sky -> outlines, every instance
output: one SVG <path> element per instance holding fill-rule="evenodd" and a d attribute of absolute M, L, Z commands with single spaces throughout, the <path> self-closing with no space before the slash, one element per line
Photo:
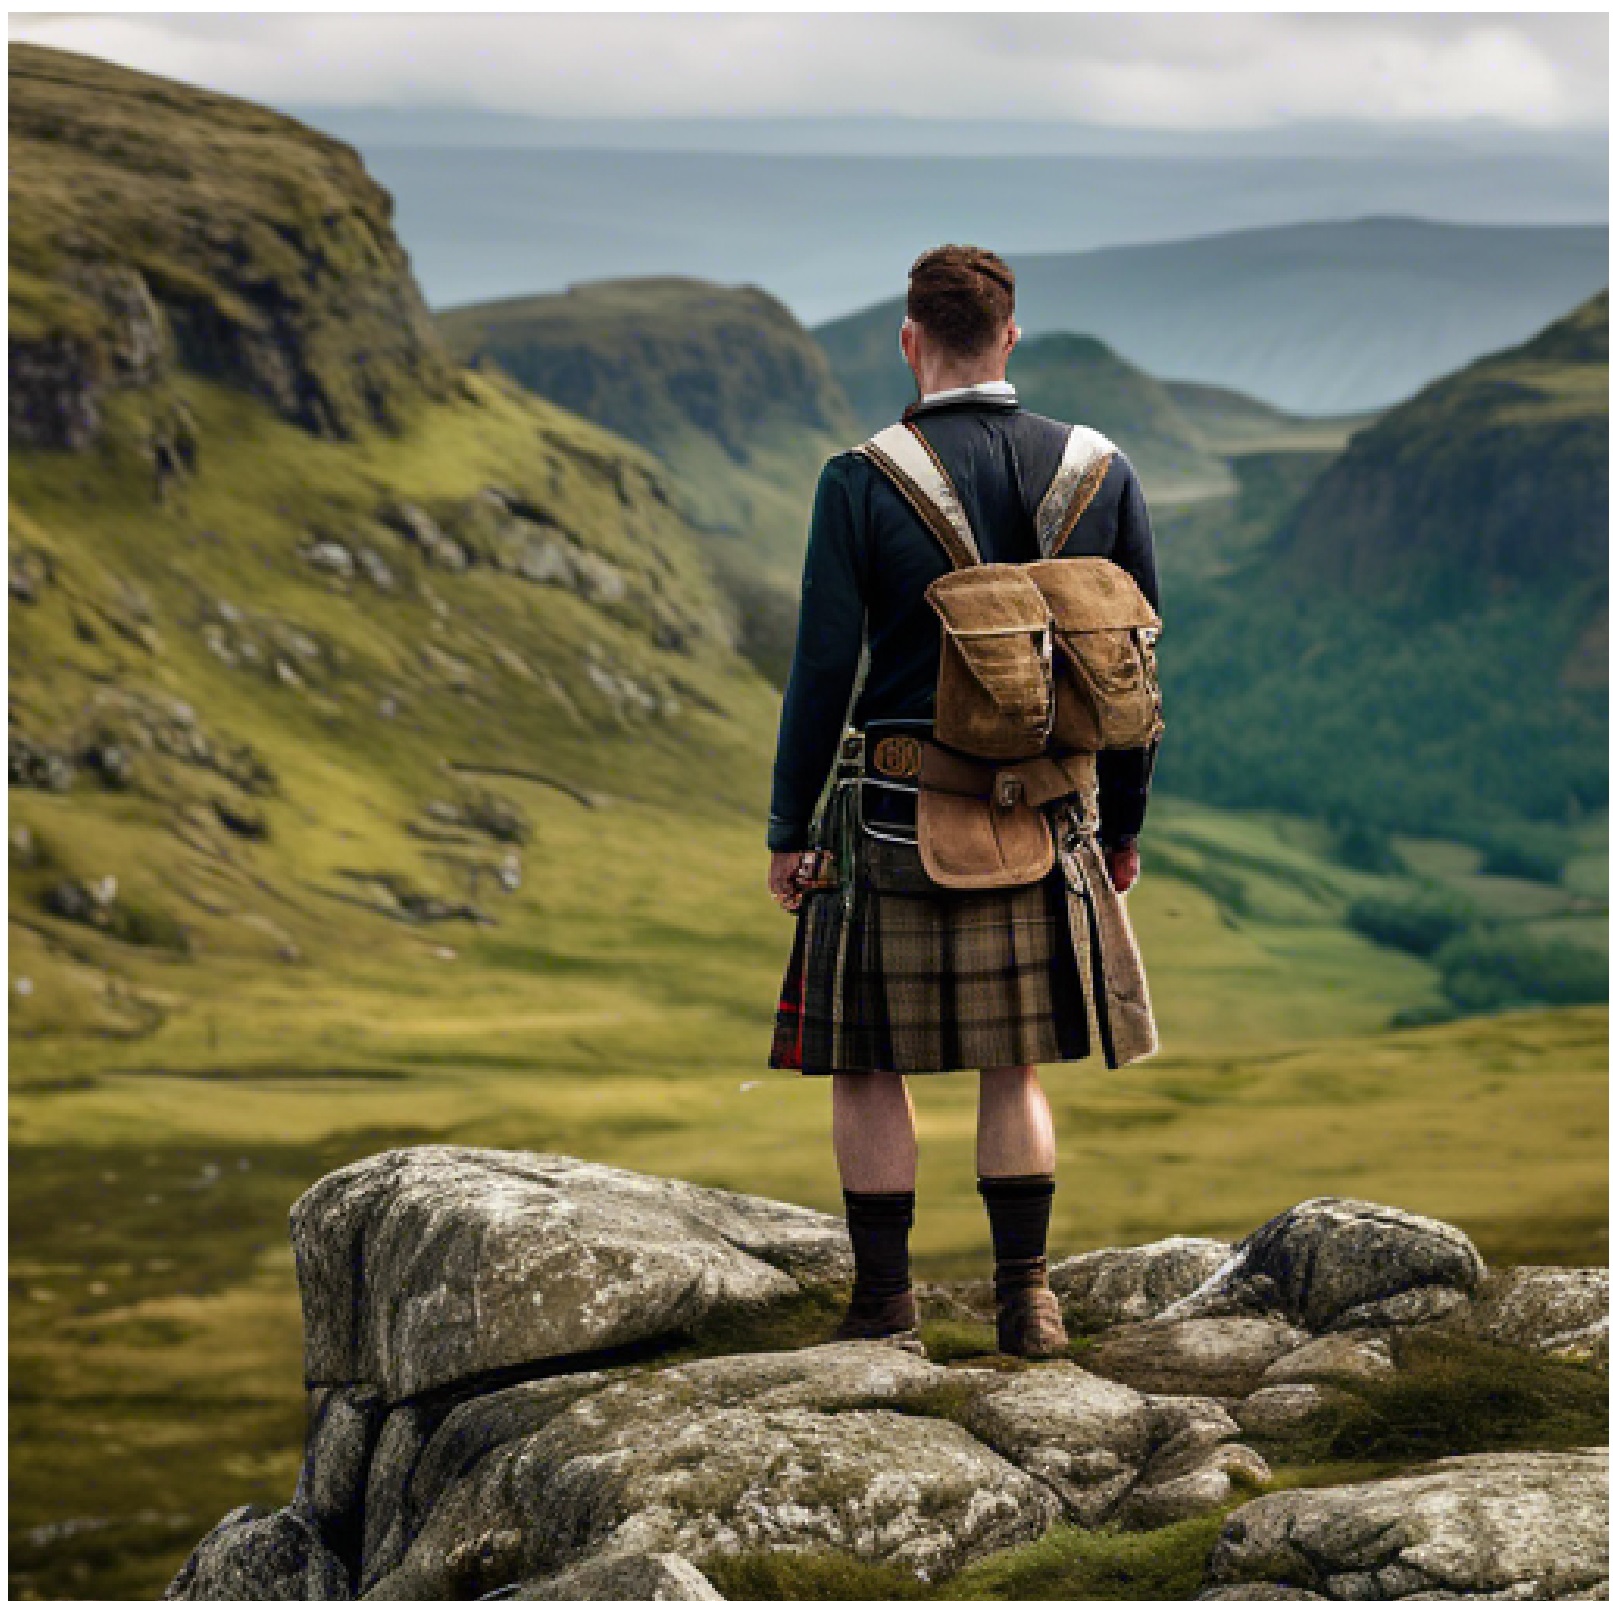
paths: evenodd
<path fill-rule="evenodd" d="M 1119 129 L 1219 130 L 1273 128 L 1327 119 L 1375 127 L 1435 129 L 1478 118 L 1537 132 L 1606 128 L 1608 19 L 1601 13 L 994 13 L 592 13 L 499 14 L 10 14 L 11 37 L 73 49 L 275 105 L 354 109 L 498 111 L 557 117 L 886 116 L 1072 121 Z"/>

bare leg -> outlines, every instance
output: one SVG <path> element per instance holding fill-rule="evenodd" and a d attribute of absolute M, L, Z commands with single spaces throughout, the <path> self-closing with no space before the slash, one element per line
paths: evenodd
<path fill-rule="evenodd" d="M 977 1174 L 982 1178 L 1054 1173 L 1056 1152 L 1052 1115 L 1035 1066 L 981 1070 L 977 1130 Z"/>
<path fill-rule="evenodd" d="M 904 1076 L 893 1072 L 872 1072 L 860 1074 L 836 1074 L 833 1079 L 833 1126 L 834 1146 L 843 1189 L 864 1192 L 908 1192 L 916 1188 L 917 1144 L 912 1105 Z"/>

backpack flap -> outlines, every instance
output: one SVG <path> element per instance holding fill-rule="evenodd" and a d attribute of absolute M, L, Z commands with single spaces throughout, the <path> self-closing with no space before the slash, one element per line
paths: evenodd
<path fill-rule="evenodd" d="M 1116 564 L 1101 557 L 1074 557 L 1033 562 L 1026 570 L 1050 604 L 1056 640 L 1053 741 L 1055 748 L 1087 750 L 1138 747 L 1150 744 L 1163 728 L 1154 641 L 1161 627 L 1158 616 L 1132 577 Z"/>
<path fill-rule="evenodd" d="M 942 653 L 936 697 L 935 738 L 953 749 L 984 758 L 1010 760 L 1036 755 L 1045 748 L 1053 720 L 1052 611 L 1026 568 L 1006 563 L 961 568 L 934 580 L 925 593 L 942 623 Z"/>

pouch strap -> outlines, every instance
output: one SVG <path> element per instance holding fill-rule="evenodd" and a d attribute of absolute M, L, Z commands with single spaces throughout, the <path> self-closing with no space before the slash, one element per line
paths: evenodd
<path fill-rule="evenodd" d="M 1096 762 L 1092 752 L 1072 752 L 1038 757 L 1021 762 L 998 764 L 963 756 L 933 742 L 922 743 L 918 776 L 919 788 L 987 800 L 1006 810 L 1022 803 L 1036 809 L 1071 794 L 1090 790 L 1096 779 Z"/>
<path fill-rule="evenodd" d="M 982 560 L 974 534 L 954 487 L 942 463 L 918 429 L 910 423 L 897 423 L 886 428 L 855 449 L 879 468 L 925 524 L 956 568 L 980 565 Z"/>
<path fill-rule="evenodd" d="M 1101 486 L 1117 448 L 1107 437 L 1094 429 L 1078 424 L 1071 427 L 1059 467 L 1037 510 L 1036 528 L 1039 547 L 1046 558 L 1056 556 L 1067 541 L 1077 522 Z"/>

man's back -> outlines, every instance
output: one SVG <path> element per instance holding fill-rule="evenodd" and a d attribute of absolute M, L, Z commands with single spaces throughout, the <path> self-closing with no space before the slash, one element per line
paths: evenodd
<path fill-rule="evenodd" d="M 941 643 L 939 619 L 924 597 L 927 587 L 951 567 L 935 538 L 884 475 L 861 455 L 847 451 L 825 464 L 815 503 L 804 577 L 797 648 L 782 719 L 770 830 L 773 849 L 799 848 L 833 762 L 866 635 L 869 667 L 850 719 L 859 726 L 878 720 L 926 720 L 932 717 Z M 1058 467 L 1071 424 L 1022 410 L 1006 384 L 1000 393 L 969 393 L 912 407 L 907 416 L 946 469 L 987 562 L 1019 562 L 1037 558 L 1034 514 Z M 1159 597 L 1146 507 L 1130 463 L 1117 451 L 1100 488 L 1077 522 L 1062 554 L 1106 556 L 1127 570 L 1157 609 Z"/>

